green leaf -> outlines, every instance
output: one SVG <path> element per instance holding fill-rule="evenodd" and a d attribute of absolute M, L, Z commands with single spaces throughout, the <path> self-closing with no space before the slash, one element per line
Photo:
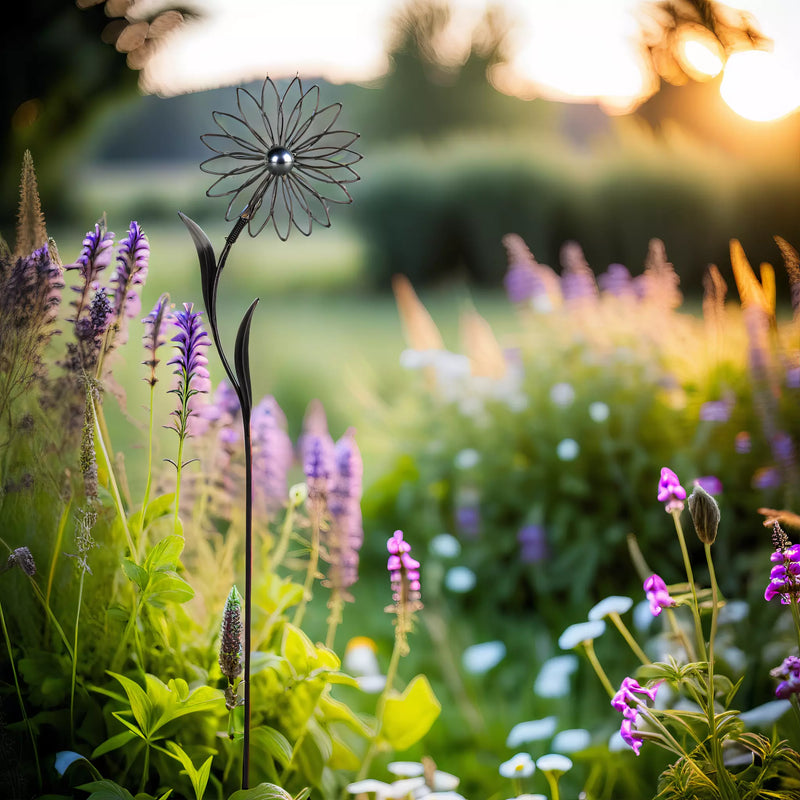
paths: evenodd
<path fill-rule="evenodd" d="M 252 736 L 266 752 L 283 766 L 287 765 L 291 762 L 293 750 L 292 746 L 286 737 L 274 728 L 264 725 L 252 729 Z"/>
<path fill-rule="evenodd" d="M 291 624 L 286 624 L 281 649 L 281 653 L 291 665 L 295 675 L 306 675 L 316 666 L 317 652 L 316 648 L 304 632 Z"/>
<path fill-rule="evenodd" d="M 129 558 L 123 558 L 122 563 L 123 569 L 128 578 L 138 586 L 141 591 L 145 591 L 149 578 L 147 571 Z"/>
<path fill-rule="evenodd" d="M 126 730 L 111 737 L 97 747 L 92 753 L 91 757 L 93 759 L 124 746 L 137 737 L 136 733 L 130 730 Z"/>
<path fill-rule="evenodd" d="M 257 786 L 244 790 L 235 791 L 227 800 L 292 800 L 291 795 L 283 789 L 275 784 L 266 783 L 262 783 Z"/>
<path fill-rule="evenodd" d="M 157 608 L 163 608 L 167 602 L 184 603 L 194 598 L 194 590 L 185 580 L 176 574 L 164 572 L 151 573 L 150 580 L 145 597 L 146 603 Z"/>
<path fill-rule="evenodd" d="M 133 795 L 126 789 L 120 786 L 113 781 L 106 779 L 85 784 L 76 787 L 90 793 L 88 800 L 134 800 Z"/>
<path fill-rule="evenodd" d="M 161 495 L 150 501 L 147 507 L 145 519 L 145 528 L 149 527 L 155 519 L 165 516 L 171 512 L 174 506 L 175 492 Z"/>
<path fill-rule="evenodd" d="M 179 559 L 184 547 L 185 542 L 183 537 L 172 534 L 165 537 L 160 541 L 149 551 L 145 560 L 145 567 L 150 573 L 170 570 L 174 570 L 178 563 Z"/>
<path fill-rule="evenodd" d="M 197 800 L 202 800 L 204 794 L 208 783 L 213 756 L 209 756 L 199 769 L 196 769 L 190 757 L 177 743 L 171 741 L 167 743 L 167 747 L 173 757 L 181 763 L 192 784 Z"/>
<path fill-rule="evenodd" d="M 144 733 L 149 735 L 152 718 L 153 706 L 149 698 L 143 689 L 136 682 L 125 676 L 109 671 L 107 673 L 117 680 L 122 686 L 126 694 L 135 719 Z"/>
<path fill-rule="evenodd" d="M 411 681 L 401 696 L 395 693 L 387 698 L 379 737 L 389 743 L 393 749 L 400 751 L 407 749 L 422 739 L 441 712 L 441 707 L 425 675 L 418 675 Z"/>

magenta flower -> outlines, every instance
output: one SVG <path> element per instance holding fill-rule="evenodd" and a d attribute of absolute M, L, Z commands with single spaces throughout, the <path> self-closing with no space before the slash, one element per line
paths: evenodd
<path fill-rule="evenodd" d="M 634 751 L 638 757 L 642 744 L 642 740 L 637 733 L 636 726 L 640 718 L 640 710 L 648 707 L 642 697 L 646 697 L 654 701 L 659 684 L 649 689 L 642 686 L 633 678 L 625 677 L 622 682 L 620 688 L 611 701 L 611 706 L 623 714 L 623 719 L 620 730 L 621 737 Z"/>
<path fill-rule="evenodd" d="M 670 596 L 665 583 L 661 577 L 654 573 L 644 581 L 643 587 L 650 605 L 651 612 L 654 616 L 658 616 L 663 608 L 671 607 L 677 604 L 675 600 Z"/>
<path fill-rule="evenodd" d="M 395 625 L 401 654 L 408 653 L 407 635 L 413 628 L 413 613 L 422 608 L 420 588 L 420 563 L 410 555 L 410 544 L 404 540 L 402 531 L 396 530 L 387 543 L 387 549 L 390 554 L 387 565 L 390 576 L 394 605 L 387 607 L 387 611 L 396 613 Z"/>
<path fill-rule="evenodd" d="M 687 496 L 686 490 L 682 487 L 677 476 L 671 469 L 665 467 L 661 469 L 661 476 L 659 481 L 657 498 L 659 502 L 665 503 L 665 510 L 669 513 L 683 510 L 684 506 L 684 501 Z"/>
<path fill-rule="evenodd" d="M 778 699 L 790 699 L 791 695 L 795 694 L 800 694 L 800 658 L 793 656 L 785 658 L 780 666 L 775 668 L 770 671 L 771 676 L 777 678 L 783 678 L 776 688 L 775 694 Z"/>
<path fill-rule="evenodd" d="M 770 558 L 774 565 L 771 570 L 769 583 L 765 591 L 765 600 L 769 601 L 778 596 L 783 604 L 789 604 L 794 597 L 795 602 L 800 602 L 800 544 L 792 544 L 780 526 L 775 521 L 772 538 L 775 549 Z"/>

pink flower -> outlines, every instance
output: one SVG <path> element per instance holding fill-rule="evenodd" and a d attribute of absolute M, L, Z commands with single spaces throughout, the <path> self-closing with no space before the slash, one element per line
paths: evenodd
<path fill-rule="evenodd" d="M 658 616 L 663 608 L 675 606 L 676 602 L 670 595 L 662 578 L 656 574 L 653 574 L 644 581 L 643 587 L 650 605 L 651 612 L 654 616 Z"/>

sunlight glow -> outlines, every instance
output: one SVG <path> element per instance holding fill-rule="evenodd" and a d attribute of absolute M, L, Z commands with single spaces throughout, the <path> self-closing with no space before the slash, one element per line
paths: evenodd
<path fill-rule="evenodd" d="M 747 51 L 732 55 L 727 62 L 720 90 L 723 100 L 738 114 L 753 121 L 766 121 L 775 120 L 785 116 L 800 106 L 800 92 L 796 77 L 780 63 L 773 54 L 763 51 Z"/>
<path fill-rule="evenodd" d="M 682 45 L 682 54 L 687 65 L 702 76 L 709 77 L 713 77 L 723 70 L 723 62 L 719 55 L 711 50 L 703 43 L 695 39 L 686 39 Z"/>

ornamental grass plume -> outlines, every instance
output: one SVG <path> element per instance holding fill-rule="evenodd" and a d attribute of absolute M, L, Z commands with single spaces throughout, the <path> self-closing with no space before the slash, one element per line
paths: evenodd
<path fill-rule="evenodd" d="M 221 624 L 218 662 L 222 674 L 228 682 L 225 692 L 225 701 L 227 709 L 232 712 L 240 703 L 236 695 L 237 680 L 243 671 L 242 659 L 243 655 L 242 635 L 243 631 L 241 597 L 235 584 L 231 589 L 226 600 Z"/>

